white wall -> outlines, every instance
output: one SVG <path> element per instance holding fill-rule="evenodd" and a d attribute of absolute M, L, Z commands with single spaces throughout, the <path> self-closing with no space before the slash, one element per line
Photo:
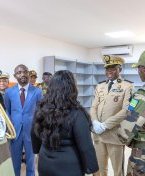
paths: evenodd
<path fill-rule="evenodd" d="M 131 56 L 126 57 L 124 56 L 125 61 L 128 62 L 137 62 L 141 53 L 145 50 L 145 44 L 137 44 L 139 45 L 134 45 L 133 50 L 133 55 Z M 102 48 L 93 48 L 95 49 L 90 49 L 89 52 L 89 59 L 90 57 L 92 61 L 97 62 L 102 62 L 101 49 Z"/>
<path fill-rule="evenodd" d="M 42 57 L 45 56 L 55 55 L 58 56 L 73 59 L 87 60 L 88 58 L 88 49 L 78 46 L 59 41 L 53 39 L 49 39 L 42 36 L 37 35 L 16 30 L 11 28 L 5 27 L 0 27 L 0 70 L 7 72 L 11 75 L 10 80 L 15 82 L 15 78 L 13 76 L 13 71 L 15 67 L 19 64 L 23 64 L 27 65 L 29 69 L 33 69 L 37 71 L 38 73 L 38 77 L 39 77 L 38 81 L 41 81 L 41 76 L 43 72 L 42 67 Z"/>
<path fill-rule="evenodd" d="M 101 49 L 99 48 L 89 49 L 64 42 L 52 39 L 49 39 L 45 37 L 34 34 L 29 33 L 20 31 L 13 28 L 4 27 L 0 27 L 0 70 L 7 72 L 11 75 L 10 79 L 11 81 L 15 81 L 14 77 L 13 76 L 13 71 L 15 67 L 19 64 L 23 64 L 27 65 L 29 69 L 33 69 L 37 71 L 38 73 L 38 81 L 41 81 L 41 76 L 43 72 L 42 65 L 42 57 L 45 56 L 55 55 L 69 59 L 76 59 L 90 61 L 94 62 L 98 61 L 102 61 L 101 56 Z M 141 44 L 143 45 L 135 45 L 134 48 L 133 56 L 131 57 L 127 57 L 125 58 L 126 62 L 130 62 L 134 61 L 135 62 L 138 60 L 139 56 L 143 50 L 145 50 L 145 45 Z"/>

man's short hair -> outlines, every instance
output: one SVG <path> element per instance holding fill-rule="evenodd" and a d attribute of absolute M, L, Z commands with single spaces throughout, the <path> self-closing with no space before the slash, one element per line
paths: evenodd
<path fill-rule="evenodd" d="M 45 72 L 44 71 L 43 76 L 48 75 L 48 76 L 52 76 L 53 75 L 49 72 Z"/>

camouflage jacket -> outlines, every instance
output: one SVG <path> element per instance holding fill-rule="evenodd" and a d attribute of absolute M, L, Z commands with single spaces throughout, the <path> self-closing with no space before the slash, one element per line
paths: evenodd
<path fill-rule="evenodd" d="M 128 114 L 125 120 L 123 120 L 118 131 L 118 135 L 121 142 L 126 145 L 132 147 L 145 148 L 145 89 L 141 88 L 143 89 L 140 89 L 136 92 L 135 92 L 131 101 L 128 107 Z"/>
<path fill-rule="evenodd" d="M 43 82 L 38 84 L 37 83 L 37 88 L 38 86 L 41 90 L 42 88 L 43 95 L 46 94 L 48 87 L 48 85 Z"/>

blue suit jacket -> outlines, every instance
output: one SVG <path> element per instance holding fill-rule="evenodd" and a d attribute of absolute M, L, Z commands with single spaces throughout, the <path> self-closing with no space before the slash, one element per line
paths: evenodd
<path fill-rule="evenodd" d="M 12 122 L 15 128 L 16 132 L 16 139 L 14 140 L 17 140 L 23 126 L 23 128 L 24 138 L 27 140 L 31 140 L 30 135 L 31 127 L 36 105 L 38 102 L 42 97 L 42 93 L 41 89 L 38 88 L 33 86 L 30 84 L 28 88 L 27 96 L 24 105 L 22 109 L 21 103 L 19 89 L 18 85 L 16 85 L 13 87 L 9 88 L 6 90 L 4 98 L 5 102 L 6 110 L 10 119 Z"/>

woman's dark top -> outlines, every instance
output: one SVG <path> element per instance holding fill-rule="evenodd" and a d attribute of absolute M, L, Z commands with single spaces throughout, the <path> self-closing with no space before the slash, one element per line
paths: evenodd
<path fill-rule="evenodd" d="M 49 147 L 46 147 L 40 139 L 36 137 L 35 132 L 34 134 L 34 129 L 32 126 L 31 134 L 33 150 L 35 154 L 39 153 L 38 169 L 39 175 L 40 176 L 82 176 L 86 173 L 89 174 L 98 171 L 98 164 L 97 162 L 95 150 L 92 142 L 90 130 L 89 123 L 84 112 L 81 110 L 72 110 L 68 118 L 70 119 L 70 124 L 66 123 L 65 122 L 61 133 L 61 144 L 58 150 L 53 150 Z"/>

